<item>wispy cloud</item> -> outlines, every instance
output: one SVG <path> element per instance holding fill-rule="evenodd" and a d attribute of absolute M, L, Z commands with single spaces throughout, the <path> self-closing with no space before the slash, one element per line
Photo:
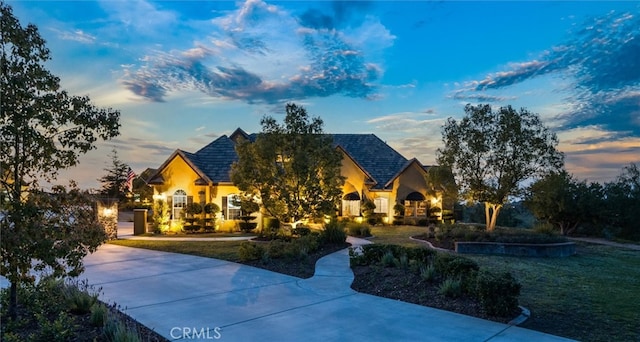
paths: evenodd
<path fill-rule="evenodd" d="M 604 16 L 591 19 L 571 33 L 571 39 L 544 52 L 535 60 L 511 64 L 506 70 L 488 75 L 482 80 L 468 82 L 452 96 L 470 99 L 476 96 L 485 101 L 492 101 L 477 92 L 509 87 L 543 75 L 556 74 L 570 80 L 570 86 L 565 89 L 557 89 L 568 92 L 567 102 L 573 105 L 561 115 L 565 125 L 570 128 L 585 126 L 600 125 L 609 130 L 636 135 L 640 134 L 640 13 L 617 13 L 613 11 Z"/>
<path fill-rule="evenodd" d="M 59 39 L 71 41 L 74 41 L 85 44 L 92 44 L 96 42 L 96 37 L 90 34 L 86 33 L 81 30 L 67 31 L 60 30 L 53 28 L 50 29 L 57 33 Z"/>
<path fill-rule="evenodd" d="M 435 117 L 433 112 L 427 113 L 422 113 L 406 112 L 404 113 L 398 113 L 377 117 L 365 122 L 369 124 L 374 125 L 376 130 L 380 130 L 386 132 L 391 132 L 395 131 L 399 132 L 412 133 L 418 132 L 423 133 L 427 130 L 439 130 L 446 119 Z"/>
<path fill-rule="evenodd" d="M 187 50 L 159 51 L 144 57 L 142 66 L 127 71 L 121 83 L 132 92 L 150 101 L 161 102 L 171 93 L 183 90 L 197 90 L 211 97 L 244 101 L 248 103 L 265 103 L 270 104 L 313 97 L 324 97 L 336 94 L 360 98 L 374 98 L 376 91 L 374 82 L 380 78 L 382 69 L 380 65 L 367 59 L 369 55 L 375 53 L 370 42 L 375 39 L 378 50 L 392 45 L 394 38 L 375 18 L 364 18 L 359 26 L 343 31 L 323 25 L 310 25 L 303 16 L 299 18 L 282 8 L 257 0 L 243 2 L 239 8 L 210 21 L 210 35 Z M 337 23 L 349 19 L 348 10 L 339 5 L 331 18 Z"/>

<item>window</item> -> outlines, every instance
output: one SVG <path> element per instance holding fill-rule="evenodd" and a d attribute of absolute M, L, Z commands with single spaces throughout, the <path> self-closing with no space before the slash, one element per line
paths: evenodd
<path fill-rule="evenodd" d="M 172 208 L 172 217 L 174 220 L 182 218 L 182 213 L 187 203 L 187 195 L 185 191 L 180 189 L 175 191 L 173 195 Z"/>
<path fill-rule="evenodd" d="M 236 202 L 239 202 L 239 197 L 235 194 L 231 194 L 226 197 L 226 211 L 224 207 L 225 201 L 225 197 L 223 197 L 223 213 L 226 219 L 232 220 L 239 219 L 241 215 L 241 211 L 240 206 L 235 205 Z"/>
<path fill-rule="evenodd" d="M 374 203 L 376 207 L 374 210 L 374 213 L 381 213 L 388 214 L 388 209 L 389 211 L 388 204 L 388 198 L 378 197 L 374 199 Z"/>
<path fill-rule="evenodd" d="M 342 216 L 360 216 L 360 200 L 343 200 L 342 203 Z"/>

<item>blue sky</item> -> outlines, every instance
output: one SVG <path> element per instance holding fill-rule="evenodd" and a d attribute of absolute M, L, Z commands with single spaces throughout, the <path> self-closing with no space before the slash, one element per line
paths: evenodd
<path fill-rule="evenodd" d="M 112 148 L 137 172 L 159 165 L 177 148 L 193 152 L 219 136 L 241 127 L 248 132 L 260 131 L 259 120 L 265 113 L 281 119 L 286 101 L 304 105 L 310 114 L 323 118 L 327 133 L 374 133 L 408 158 L 417 157 L 423 164 L 435 163 L 435 150 L 441 146 L 441 126 L 448 117 L 462 117 L 464 104 L 489 103 L 496 106 L 524 107 L 539 114 L 560 138 L 560 148 L 566 155 L 566 168 L 580 179 L 605 182 L 616 177 L 624 165 L 640 161 L 640 6 L 639 2 L 585 1 L 555 2 L 533 1 L 351 1 L 237 1 L 8 1 L 23 24 L 36 23 L 53 54 L 48 66 L 70 93 L 90 96 L 96 105 L 121 110 L 122 135 L 84 156 L 79 166 L 62 173 L 58 180 L 76 179 L 81 186 L 97 188 Z"/>

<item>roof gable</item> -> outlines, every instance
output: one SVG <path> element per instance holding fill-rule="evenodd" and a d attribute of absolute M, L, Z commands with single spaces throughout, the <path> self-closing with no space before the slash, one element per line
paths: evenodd
<path fill-rule="evenodd" d="M 388 183 L 404 168 L 408 160 L 374 134 L 333 134 L 334 144 L 341 147 L 376 183 L 372 189 L 382 189 L 388 186 Z"/>
<path fill-rule="evenodd" d="M 214 182 L 231 182 L 230 175 L 231 167 L 234 162 L 239 159 L 235 150 L 235 142 L 225 135 L 223 135 L 199 150 L 195 153 L 188 153 L 189 158 Z"/>
<path fill-rule="evenodd" d="M 211 182 L 206 172 L 199 167 L 192 156 L 194 154 L 177 149 L 171 155 L 149 178 L 148 184 L 163 184 L 164 180 L 162 176 L 162 173 L 169 165 L 175 158 L 179 157 L 183 159 L 187 165 L 193 169 L 195 173 L 199 176 L 206 182 Z"/>

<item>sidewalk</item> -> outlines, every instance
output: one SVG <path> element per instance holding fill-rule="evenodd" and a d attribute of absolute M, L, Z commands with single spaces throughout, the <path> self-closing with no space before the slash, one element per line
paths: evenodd
<path fill-rule="evenodd" d="M 562 338 L 538 332 L 440 310 L 356 292 L 349 287 L 354 277 L 349 267 L 348 249 L 326 256 L 318 261 L 314 278 L 302 279 L 231 262 L 194 256 L 131 248 L 107 244 L 85 259 L 86 272 L 80 277 L 102 289 L 102 300 L 119 304 L 133 318 L 171 340 L 273 341 L 472 341 L 567 341 Z"/>
<path fill-rule="evenodd" d="M 144 240 L 167 241 L 243 241 L 252 239 L 255 236 L 229 237 L 165 237 L 143 236 L 133 236 L 133 222 L 118 222 L 118 239 L 137 240 Z"/>

